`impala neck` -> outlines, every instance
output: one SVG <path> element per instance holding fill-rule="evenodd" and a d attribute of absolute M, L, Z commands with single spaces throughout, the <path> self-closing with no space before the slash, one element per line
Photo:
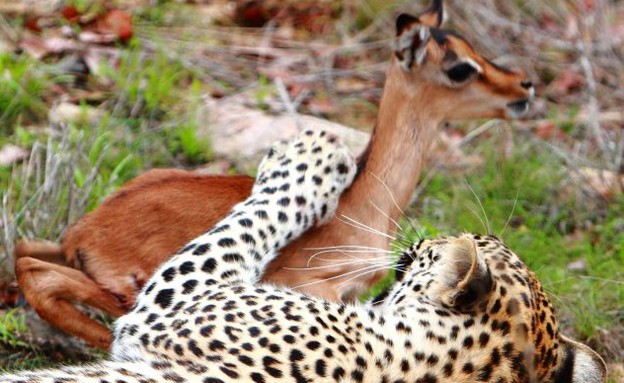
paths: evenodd
<path fill-rule="evenodd" d="M 435 108 L 429 107 L 427 97 L 433 95 L 426 84 L 415 84 L 394 62 L 388 71 L 383 94 L 380 105 L 377 123 L 366 151 L 360 159 L 360 171 L 356 179 L 343 198 L 354 201 L 347 203 L 341 203 L 338 215 L 344 215 L 391 234 L 396 231 L 396 226 L 392 221 L 397 221 L 402 217 L 397 205 L 403 210 L 408 206 L 419 179 L 426 158 L 432 143 L 437 134 L 437 127 L 442 120 L 435 115 Z M 371 201 L 362 201 L 363 197 Z"/>

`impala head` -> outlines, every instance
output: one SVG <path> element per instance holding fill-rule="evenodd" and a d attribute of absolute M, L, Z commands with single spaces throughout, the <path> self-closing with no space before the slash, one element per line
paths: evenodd
<path fill-rule="evenodd" d="M 529 104 L 534 95 L 534 86 L 522 71 L 506 69 L 493 63 L 481 55 L 463 38 L 452 31 L 440 29 L 443 19 L 443 0 L 434 0 L 432 7 L 417 17 L 401 13 L 396 22 L 395 64 L 402 73 L 400 80 L 408 87 L 426 87 L 425 91 L 421 88 L 419 93 L 427 97 L 428 106 L 444 120 L 450 120 L 470 118 L 518 118 L 528 110 Z"/>

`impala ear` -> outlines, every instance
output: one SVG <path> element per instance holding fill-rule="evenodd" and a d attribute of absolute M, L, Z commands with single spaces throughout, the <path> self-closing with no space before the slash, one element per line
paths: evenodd
<path fill-rule="evenodd" d="M 422 25 L 434 28 L 438 28 L 442 25 L 444 18 L 443 0 L 434 0 L 432 6 L 424 12 L 418 16 L 418 19 Z"/>
<path fill-rule="evenodd" d="M 442 24 L 444 20 L 444 15 L 443 0 L 434 0 L 432 5 L 425 11 L 416 17 L 404 13 L 398 16 L 396 23 L 397 36 L 401 35 L 405 28 L 415 23 L 432 28 L 439 28 Z"/>
<path fill-rule="evenodd" d="M 427 51 L 427 44 L 430 38 L 430 32 L 428 27 L 421 24 L 419 19 L 407 14 L 400 14 L 396 21 L 397 35 L 395 45 L 395 54 L 401 66 L 404 70 L 409 71 L 413 64 L 420 65 L 424 62 Z"/>
<path fill-rule="evenodd" d="M 396 24 L 396 35 L 397 37 L 395 50 L 395 54 L 399 61 L 402 68 L 407 71 L 411 68 L 414 63 L 421 65 L 425 60 L 427 53 L 427 44 L 430 38 L 430 32 L 429 28 L 439 28 L 444 20 L 443 0 L 434 0 L 432 6 L 417 17 L 412 16 L 408 14 L 401 14 L 397 17 Z"/>
<path fill-rule="evenodd" d="M 565 337 L 561 335 L 562 347 L 562 361 L 554 378 L 554 382 L 561 383 L 604 383 L 607 379 L 606 367 L 605 363 L 597 353 L 587 346 Z"/>
<path fill-rule="evenodd" d="M 405 13 L 402 13 L 397 17 L 396 22 L 396 35 L 397 37 L 401 35 L 407 27 L 411 26 L 412 24 L 417 23 L 419 22 L 418 18 L 415 17 L 411 15 Z"/>
<path fill-rule="evenodd" d="M 448 247 L 450 264 L 446 277 L 448 289 L 442 298 L 446 305 L 460 309 L 469 307 L 481 301 L 488 295 L 492 288 L 493 282 L 490 272 L 485 262 L 478 257 L 475 243 L 471 240 L 464 237 L 460 237 L 451 243 Z"/>

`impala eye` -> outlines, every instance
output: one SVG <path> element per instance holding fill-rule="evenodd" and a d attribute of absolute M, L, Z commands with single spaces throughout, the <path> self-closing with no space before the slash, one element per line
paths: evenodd
<path fill-rule="evenodd" d="M 454 66 L 446 71 L 447 75 L 452 82 L 460 83 L 465 81 L 469 79 L 473 74 L 477 72 L 477 68 L 470 64 L 465 62 Z"/>

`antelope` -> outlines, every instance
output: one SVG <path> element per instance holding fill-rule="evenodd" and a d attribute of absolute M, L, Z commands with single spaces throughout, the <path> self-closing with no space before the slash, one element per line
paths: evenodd
<path fill-rule="evenodd" d="M 265 281 L 286 285 L 335 301 L 352 299 L 379 280 L 386 272 L 380 270 L 357 273 L 352 262 L 338 262 L 345 257 L 340 250 L 341 245 L 357 245 L 364 249 L 389 249 L 397 228 L 396 224 L 410 200 L 439 127 L 444 121 L 477 118 L 517 118 L 527 111 L 534 92 L 532 83 L 523 72 L 498 66 L 484 58 L 463 38 L 454 32 L 440 28 L 443 17 L 442 0 L 434 0 L 432 6 L 417 17 L 401 14 L 397 19 L 394 51 L 389 64 L 377 121 L 367 148 L 358 160 L 358 174 L 353 184 L 341 197 L 337 214 L 326 225 L 309 231 L 282 251 L 265 274 Z M 61 245 L 49 242 L 23 241 L 16 246 L 16 275 L 27 300 L 40 316 L 62 330 L 82 338 L 95 347 L 107 349 L 111 341 L 110 329 L 75 309 L 73 303 L 78 302 L 94 307 L 114 316 L 123 315 L 132 305 L 136 294 L 155 269 L 185 243 L 214 225 L 236 203 L 247 198 L 254 180 L 244 176 L 204 176 L 181 170 L 162 169 L 150 171 L 131 181 L 69 229 Z M 311 258 L 310 248 L 336 249 L 334 253 Z M 374 229 L 376 234 L 363 235 L 362 229 L 352 222 L 361 222 Z M 358 260 L 372 259 L 378 255 L 374 251 L 358 253 Z"/>

